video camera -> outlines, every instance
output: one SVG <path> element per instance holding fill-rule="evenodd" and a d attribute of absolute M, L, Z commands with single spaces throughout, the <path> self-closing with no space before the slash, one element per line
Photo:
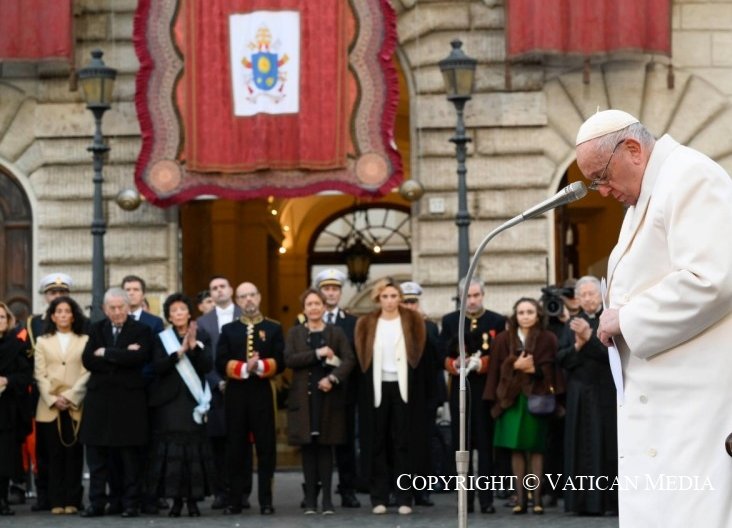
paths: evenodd
<path fill-rule="evenodd" d="M 559 317 L 562 313 L 564 309 L 564 302 L 563 297 L 574 298 L 574 290 L 575 289 L 555 286 L 549 286 L 541 289 L 542 293 L 540 300 L 544 313 L 548 317 Z"/>

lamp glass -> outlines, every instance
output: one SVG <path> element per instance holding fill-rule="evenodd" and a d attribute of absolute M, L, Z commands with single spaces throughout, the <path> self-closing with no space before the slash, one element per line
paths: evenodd
<path fill-rule="evenodd" d="M 470 68 L 460 68 L 455 70 L 455 76 L 456 80 L 455 85 L 455 95 L 462 97 L 470 97 L 473 91 L 474 77 L 474 69 Z"/>

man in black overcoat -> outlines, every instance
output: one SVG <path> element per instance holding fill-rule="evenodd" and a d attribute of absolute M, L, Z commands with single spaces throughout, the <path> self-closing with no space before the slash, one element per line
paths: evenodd
<path fill-rule="evenodd" d="M 104 311 L 106 318 L 92 325 L 90 336 L 82 356 L 83 365 L 91 374 L 88 382 L 79 439 L 86 445 L 87 462 L 90 473 L 89 497 L 90 505 L 80 514 L 85 517 L 103 516 L 107 499 L 105 491 L 109 469 L 109 461 L 116 455 L 122 462 L 124 490 L 122 515 L 127 518 L 139 515 L 140 497 L 140 451 L 148 441 L 147 405 L 143 367 L 150 360 L 153 344 L 153 336 L 149 327 L 129 317 L 129 306 L 126 293 L 121 288 L 109 288 L 104 297 Z"/>
<path fill-rule="evenodd" d="M 480 279 L 474 278 L 469 285 L 467 294 L 465 332 L 467 383 L 469 388 L 466 409 L 468 417 L 466 436 L 466 447 L 470 454 L 469 467 L 469 475 L 488 477 L 493 475 L 493 423 L 487 403 L 482 399 L 491 355 L 492 342 L 496 335 L 505 329 L 506 323 L 505 317 L 484 308 L 484 288 Z M 450 375 L 450 389 L 449 396 L 453 449 L 459 450 L 459 353 L 458 349 L 459 321 L 459 311 L 454 311 L 443 316 L 440 338 L 444 367 Z M 492 490 L 478 490 L 478 497 L 482 513 L 495 513 Z M 474 491 L 468 490 L 468 512 L 474 511 Z M 473 450 L 478 450 L 478 467 L 474 469 Z M 464 279 L 460 284 L 460 292 L 465 289 Z"/>
<path fill-rule="evenodd" d="M 284 369 L 284 339 L 281 325 L 276 321 L 264 317 L 259 310 L 261 295 L 254 284 L 247 282 L 238 285 L 235 299 L 243 314 L 240 318 L 222 327 L 217 347 L 215 365 L 219 374 L 227 380 L 224 394 L 227 430 L 227 461 L 230 485 L 229 505 L 224 509 L 224 514 L 236 514 L 242 511 L 242 495 L 248 496 L 252 485 L 251 469 L 247 466 L 245 453 L 253 435 L 257 455 L 258 475 L 258 498 L 261 514 L 266 515 L 274 513 L 272 501 L 272 483 L 276 461 L 275 400 L 271 379 Z"/>

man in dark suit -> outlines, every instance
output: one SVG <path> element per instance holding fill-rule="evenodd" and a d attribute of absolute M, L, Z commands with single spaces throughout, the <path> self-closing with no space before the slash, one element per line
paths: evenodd
<path fill-rule="evenodd" d="M 122 279 L 121 288 L 126 292 L 129 302 L 130 317 L 149 327 L 154 337 L 164 330 L 164 324 L 163 319 L 150 313 L 143 308 L 145 301 L 146 283 L 141 277 L 134 275 L 127 275 Z M 157 498 L 154 494 L 144 493 L 142 509 L 144 513 L 155 514 L 161 509 L 168 509 L 168 504 L 164 498 Z M 122 487 L 123 483 L 119 477 L 121 462 L 115 459 L 110 475 L 110 485 L 112 497 L 121 497 L 123 493 Z M 148 390 L 155 377 L 152 360 L 143 367 L 143 374 Z M 143 468 L 147 465 L 151 454 L 144 448 L 141 452 Z M 116 512 L 122 509 L 121 504 L 110 501 L 110 511 Z M 152 442 L 148 441 L 146 446 L 152 449 Z M 152 431 L 152 423 L 149 430 Z"/>
<path fill-rule="evenodd" d="M 164 323 L 162 319 L 144 310 L 143 306 L 145 299 L 146 287 L 146 283 L 141 277 L 134 275 L 129 275 L 124 277 L 121 284 L 121 288 L 126 292 L 129 300 L 129 306 L 130 314 L 135 320 L 147 325 L 152 331 L 154 336 L 164 330 Z"/>
<path fill-rule="evenodd" d="M 466 439 L 466 445 L 470 455 L 468 471 L 470 475 L 493 476 L 493 423 L 487 403 L 482 398 L 486 381 L 493 340 L 497 334 L 505 330 L 506 320 L 502 315 L 485 309 L 483 305 L 484 297 L 483 283 L 475 277 L 468 286 L 466 308 L 465 337 L 467 380 L 469 387 L 469 395 L 466 412 L 470 420 L 466 430 L 471 434 Z M 445 315 L 442 320 L 442 330 L 440 336 L 440 343 L 444 367 L 451 376 L 449 393 L 453 449 L 459 449 L 459 362 L 458 354 L 459 311 L 454 311 Z M 492 490 L 478 490 L 478 497 L 482 513 L 495 513 Z M 468 513 L 473 511 L 474 491 L 468 490 Z M 473 449 L 478 451 L 478 469 L 473 467 Z M 464 279 L 460 283 L 460 291 L 463 292 L 466 286 Z"/>
<path fill-rule="evenodd" d="M 246 282 L 237 286 L 236 301 L 243 314 L 240 318 L 222 327 L 217 347 L 215 365 L 219 375 L 226 378 L 225 403 L 227 433 L 227 448 L 226 452 L 230 483 L 229 505 L 224 510 L 225 515 L 240 513 L 242 509 L 242 497 L 251 490 L 251 471 L 246 465 L 244 450 L 253 434 L 257 454 L 258 470 L 258 497 L 261 514 L 266 515 L 274 513 L 272 502 L 272 483 L 276 462 L 275 408 L 271 378 L 284 369 L 284 339 L 281 325 L 276 321 L 263 317 L 259 309 L 262 297 L 254 284 Z"/>
<path fill-rule="evenodd" d="M 211 505 L 212 509 L 223 509 L 227 504 L 228 487 L 226 465 L 226 427 L 224 403 L 224 393 L 226 385 L 226 379 L 213 368 L 206 376 L 212 395 L 207 424 L 207 431 L 211 444 L 214 465 L 216 472 L 214 483 L 214 501 Z M 217 346 L 221 329 L 226 324 L 239 319 L 242 310 L 233 302 L 233 290 L 228 280 L 221 276 L 215 276 L 210 279 L 209 288 L 210 295 L 215 304 L 214 309 L 197 319 L 198 327 L 203 330 L 210 336 L 212 353 L 215 362 Z M 251 445 L 242 445 L 241 449 L 245 450 L 245 472 L 251 473 L 252 461 L 252 450 Z M 242 498 L 242 508 L 249 508 L 248 496 Z"/>
<path fill-rule="evenodd" d="M 129 305 L 126 293 L 121 288 L 109 288 L 104 297 L 104 311 L 106 318 L 92 325 L 90 336 L 82 356 L 83 365 L 91 373 L 87 386 L 87 393 L 84 404 L 84 418 L 81 423 L 80 440 L 86 445 L 87 463 L 90 471 L 89 506 L 81 513 L 83 517 L 103 516 L 106 499 L 106 487 L 110 461 L 117 455 L 121 461 L 124 494 L 122 515 L 127 518 L 139 515 L 140 497 L 140 448 L 148 442 L 147 405 L 143 367 L 150 359 L 153 343 L 153 336 L 149 327 L 129 317 Z"/>

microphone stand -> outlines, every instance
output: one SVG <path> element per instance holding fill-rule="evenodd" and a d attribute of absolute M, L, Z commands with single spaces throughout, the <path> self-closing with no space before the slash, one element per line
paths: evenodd
<path fill-rule="evenodd" d="M 467 295 L 479 258 L 485 247 L 496 235 L 528 219 L 536 217 L 547 211 L 580 199 L 586 195 L 587 190 L 583 182 L 574 182 L 563 189 L 553 197 L 542 202 L 509 220 L 488 234 L 480 243 L 471 261 L 467 274 L 464 279 L 464 287 L 460 294 L 459 327 L 458 331 L 460 368 L 459 366 L 459 449 L 456 453 L 456 467 L 458 475 L 458 528 L 465 528 L 467 524 L 467 477 L 469 462 L 469 454 L 466 450 L 466 365 L 465 342 L 465 322 Z"/>
<path fill-rule="evenodd" d="M 473 277 L 479 258 L 485 247 L 496 235 L 522 222 L 528 218 L 523 215 L 518 215 L 495 229 L 482 240 L 471 261 L 464 283 L 463 291 L 460 292 L 460 306 L 458 335 L 459 341 L 459 428 L 459 450 L 455 453 L 458 478 L 458 528 L 467 528 L 467 497 L 469 453 L 466 449 L 466 367 L 465 336 L 464 332 L 467 297 L 466 293 Z"/>

